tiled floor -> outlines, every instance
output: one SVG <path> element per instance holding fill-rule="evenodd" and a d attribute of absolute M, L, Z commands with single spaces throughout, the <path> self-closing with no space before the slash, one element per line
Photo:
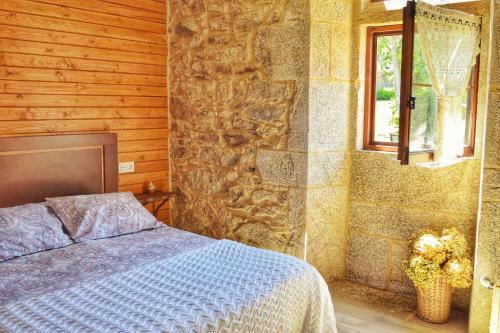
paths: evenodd
<path fill-rule="evenodd" d="M 432 324 L 424 322 L 417 317 L 414 307 L 413 299 L 403 297 L 388 293 L 380 292 L 370 288 L 347 282 L 341 282 L 330 286 L 333 296 L 338 329 L 338 333 L 459 333 L 467 333 L 467 315 L 459 311 L 453 311 L 449 322 L 445 324 Z"/>

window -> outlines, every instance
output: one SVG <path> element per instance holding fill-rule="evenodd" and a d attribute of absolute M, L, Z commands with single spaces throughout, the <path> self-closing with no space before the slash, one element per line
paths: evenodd
<path fill-rule="evenodd" d="M 404 61 L 402 53 L 403 35 L 403 25 L 391 25 L 387 26 L 369 27 L 367 33 L 367 48 L 366 53 L 364 139 L 364 149 L 397 152 L 399 139 L 400 94 L 402 85 L 401 81 L 403 66 L 412 66 L 413 77 L 412 88 L 412 93 L 415 98 L 415 108 L 411 113 L 411 128 L 407 129 L 409 133 L 409 144 L 411 152 L 432 152 L 434 145 L 434 133 L 436 122 L 437 100 L 430 81 L 423 59 L 417 34 L 415 35 L 412 61 Z M 473 70 L 467 90 L 463 97 L 463 117 L 465 124 L 465 139 L 464 156 L 472 156 L 474 144 L 479 68 L 479 61 Z"/>
<path fill-rule="evenodd" d="M 397 151 L 398 143 L 399 119 L 399 98 L 401 71 L 402 29 L 402 25 L 373 27 L 368 28 L 367 43 L 365 103 L 365 116 L 364 149 L 390 151 Z"/>

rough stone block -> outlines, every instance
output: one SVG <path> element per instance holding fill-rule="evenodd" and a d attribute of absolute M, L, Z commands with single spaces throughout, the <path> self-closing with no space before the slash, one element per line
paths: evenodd
<path fill-rule="evenodd" d="M 488 326 L 484 323 L 489 323 L 492 296 L 491 292 L 484 288 L 481 284 L 480 280 L 481 276 L 496 277 L 500 276 L 500 244 L 498 240 L 498 235 L 500 235 L 500 203 L 483 203 L 479 225 L 478 241 L 478 245 L 475 258 L 476 268 L 473 285 L 470 312 L 471 310 L 471 332 L 481 332 Z"/>
<path fill-rule="evenodd" d="M 290 111 L 289 120 L 289 125 L 290 129 L 288 144 L 289 149 L 293 150 L 294 149 L 304 151 L 308 150 L 308 140 L 309 130 L 308 126 L 309 106 L 309 80 L 305 79 L 297 79 L 295 86 L 295 96 L 293 105 Z"/>
<path fill-rule="evenodd" d="M 170 8 L 170 12 L 173 13 L 177 13 L 181 14 L 185 16 L 190 15 L 194 15 L 202 13 L 206 8 L 205 7 L 203 0 L 193 0 L 191 1 L 173 1 L 169 2 Z"/>
<path fill-rule="evenodd" d="M 333 186 L 346 183 L 349 169 L 349 161 L 348 153 L 344 151 L 339 151 L 335 152 L 323 152 L 319 153 L 313 152 L 309 153 L 308 158 L 308 186 L 315 187 Z"/>
<path fill-rule="evenodd" d="M 262 18 L 260 13 L 251 12 L 247 12 L 237 16 L 234 20 L 234 21 L 233 25 L 235 30 L 240 32 L 244 32 L 252 30 L 258 27 L 262 22 Z"/>
<path fill-rule="evenodd" d="M 244 243 L 263 248 L 280 252 L 284 252 L 286 248 L 286 245 L 290 236 L 288 232 L 281 232 L 273 230 L 267 225 L 263 223 L 243 223 L 234 233 L 238 240 Z"/>
<path fill-rule="evenodd" d="M 262 104 L 264 105 L 255 105 L 251 106 L 247 109 L 247 113 L 250 118 L 257 121 L 272 122 L 283 120 L 283 118 L 287 113 L 287 108 L 282 105 Z"/>
<path fill-rule="evenodd" d="M 264 182 L 277 185 L 286 186 L 305 187 L 307 184 L 307 155 L 304 153 L 266 150 L 259 150 L 257 154 L 257 167 Z"/>
<path fill-rule="evenodd" d="M 477 250 L 476 260 L 478 264 L 478 273 L 481 274 L 491 276 L 500 276 L 500 244 L 499 240 L 500 230 L 500 202 L 483 202 L 479 227 L 478 249 Z"/>
<path fill-rule="evenodd" d="M 498 9 L 495 12 L 493 28 L 493 44 L 497 47 L 493 47 L 491 55 L 492 56 L 491 73 L 491 83 L 493 84 L 500 85 L 500 46 L 499 48 L 500 42 L 500 13 Z M 500 4 L 495 4 L 496 7 Z"/>
<path fill-rule="evenodd" d="M 197 55 L 195 59 L 205 62 L 207 67 L 212 63 L 224 64 L 227 68 L 231 63 L 238 62 L 248 62 L 248 51 L 245 43 L 241 42 L 230 46 L 225 47 L 221 47 L 205 48 Z M 226 70 L 219 70 L 222 72 L 226 72 Z M 198 78 L 204 78 L 203 76 Z"/>
<path fill-rule="evenodd" d="M 249 139 L 245 136 L 237 132 L 233 133 L 230 132 L 228 133 L 223 134 L 223 136 L 228 145 L 232 147 L 237 147 L 241 145 L 249 143 Z"/>
<path fill-rule="evenodd" d="M 459 309 L 465 312 L 466 313 L 469 311 L 471 298 L 471 288 L 462 288 L 460 289 L 455 289 L 453 294 L 452 297 L 452 308 Z"/>
<path fill-rule="evenodd" d="M 219 13 L 223 13 L 224 11 L 224 4 L 222 1 L 218 0 L 209 0 L 207 4 L 207 11 L 212 12 Z"/>
<path fill-rule="evenodd" d="M 424 209 L 446 211 L 471 215 L 476 213 L 478 204 L 480 165 L 480 160 L 468 160 L 449 166 L 434 169 L 414 166 L 401 166 L 392 154 L 377 153 L 362 151 L 356 151 L 353 156 L 353 160 L 351 184 L 351 196 L 354 200 L 378 202 L 397 205 L 414 206 Z"/>
<path fill-rule="evenodd" d="M 483 196 L 482 201 L 500 201 L 500 169 L 485 168 L 483 172 L 484 172 L 483 185 Z"/>
<path fill-rule="evenodd" d="M 402 293 L 414 293 L 414 288 L 413 284 L 404 271 L 402 267 L 404 263 L 410 256 L 410 252 L 408 244 L 402 244 L 392 243 L 390 247 L 390 259 L 391 267 L 390 265 L 389 287 L 388 285 L 389 290 Z"/>
<path fill-rule="evenodd" d="M 500 86 L 499 89 L 490 92 L 488 110 L 487 117 L 485 149 L 485 157 L 484 157 L 486 165 L 491 165 L 500 166 Z"/>
<path fill-rule="evenodd" d="M 285 12 L 285 22 L 308 22 L 310 19 L 309 0 L 289 0 L 286 5 Z"/>
<path fill-rule="evenodd" d="M 307 229 L 312 239 L 320 240 L 320 238 L 330 239 L 345 239 L 346 225 L 347 189 L 345 186 L 339 187 L 309 188 L 307 191 L 307 201 L 306 216 Z"/>
<path fill-rule="evenodd" d="M 333 24 L 332 31 L 331 67 L 331 77 L 338 80 L 352 80 L 354 76 L 351 72 L 352 59 L 353 55 L 353 45 L 351 36 L 352 32 L 352 26 L 343 24 Z"/>
<path fill-rule="evenodd" d="M 235 93 L 234 97 L 238 102 L 242 104 L 249 100 L 266 103 L 275 102 L 281 102 L 293 99 L 293 93 L 290 88 L 289 84 L 280 82 L 271 82 L 256 80 L 245 80 L 240 82 L 235 88 Z"/>
<path fill-rule="evenodd" d="M 371 234 L 376 234 L 385 237 L 402 241 L 409 241 L 415 234 L 419 230 L 426 228 L 433 228 L 439 231 L 446 228 L 455 227 L 465 234 L 472 246 L 475 233 L 476 217 L 473 213 L 467 215 L 451 214 L 430 210 L 414 209 L 407 207 L 392 206 L 384 204 L 359 202 L 354 200 L 350 202 L 349 216 L 350 226 L 351 230 L 361 230 Z"/>
<path fill-rule="evenodd" d="M 289 201 L 289 212 L 288 214 L 289 228 L 291 232 L 291 236 L 289 244 L 288 243 L 287 253 L 302 259 L 305 259 L 305 242 L 306 220 L 306 199 L 307 193 L 305 188 L 290 188 L 288 197 Z"/>
<path fill-rule="evenodd" d="M 329 0 L 315 0 L 310 2 L 311 10 L 311 17 L 313 20 L 326 21 L 330 21 L 343 22 L 347 23 L 351 21 L 352 15 L 352 7 L 353 1 L 349 0 L 339 0 L 335 1 Z"/>
<path fill-rule="evenodd" d="M 472 292 L 472 297 L 470 303 L 470 313 L 469 332 L 474 333 L 479 333 L 488 332 L 491 315 L 492 296 L 492 292 L 482 286 L 479 280 L 478 276 L 474 281 Z"/>
<path fill-rule="evenodd" d="M 345 241 L 339 240 L 331 241 L 327 243 L 320 240 L 317 242 L 311 242 L 308 237 L 307 262 L 315 267 L 325 280 L 328 282 L 338 279 L 343 279 L 345 276 Z"/>
<path fill-rule="evenodd" d="M 310 151 L 315 151 L 330 150 L 342 148 L 346 148 L 348 144 L 349 127 L 348 122 L 348 114 L 350 94 L 351 90 L 350 84 L 319 81 L 312 81 L 310 86 L 309 119 L 309 135 L 308 142 Z"/>
<path fill-rule="evenodd" d="M 230 22 L 228 18 L 221 16 L 217 16 L 219 17 L 214 17 L 209 20 L 208 24 L 210 28 L 211 29 L 215 31 L 222 31 L 229 30 L 230 26 Z"/>
<path fill-rule="evenodd" d="M 331 52 L 332 28 L 330 23 L 316 22 L 312 22 L 310 30 L 311 45 L 310 52 L 310 74 L 312 78 L 326 79 L 330 77 L 331 59 Z"/>
<path fill-rule="evenodd" d="M 309 66 L 309 38 L 307 25 L 298 23 L 295 24 L 266 26 L 259 28 L 255 42 L 254 52 L 257 60 L 263 64 L 266 73 L 268 77 L 274 80 L 293 80 L 299 77 L 307 77 Z"/>
<path fill-rule="evenodd" d="M 388 247 L 388 243 L 386 239 L 377 238 L 367 234 L 355 233 L 351 233 L 349 242 L 347 262 L 347 270 L 348 278 L 352 281 L 364 283 L 376 288 L 383 289 L 387 288 L 387 280 L 389 269 L 387 265 Z"/>
<path fill-rule="evenodd" d="M 388 284 L 387 290 L 395 292 L 399 294 L 404 294 L 406 295 L 415 294 L 415 288 L 411 281 L 390 280 Z"/>
<path fill-rule="evenodd" d="M 225 185 L 225 174 L 223 170 L 218 168 L 198 168 L 189 171 L 186 176 L 186 185 L 194 191 L 200 192 L 206 194 L 212 194 L 226 191 Z"/>
<path fill-rule="evenodd" d="M 192 37 L 198 30 L 195 19 L 192 17 L 187 17 L 180 21 L 175 25 L 174 30 L 175 35 L 179 37 Z"/>
<path fill-rule="evenodd" d="M 314 189 L 310 187 L 307 191 L 306 226 L 308 239 L 307 242 L 307 260 L 316 267 L 327 280 L 343 277 L 345 270 L 346 222 L 347 189 L 344 187 L 336 187 L 334 188 L 327 187 Z"/>

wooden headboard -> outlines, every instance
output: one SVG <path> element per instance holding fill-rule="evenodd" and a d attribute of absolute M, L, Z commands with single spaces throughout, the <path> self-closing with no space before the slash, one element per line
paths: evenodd
<path fill-rule="evenodd" d="M 13 137 L 6 137 L 0 138 L 0 207 L 7 207 L 26 203 L 41 202 L 47 197 L 114 192 L 118 190 L 117 138 L 116 134 L 105 133 L 101 134 L 87 134 Z"/>

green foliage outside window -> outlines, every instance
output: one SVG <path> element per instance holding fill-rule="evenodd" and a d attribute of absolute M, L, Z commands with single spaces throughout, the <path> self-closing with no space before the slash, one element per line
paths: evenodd
<path fill-rule="evenodd" d="M 402 38 L 378 37 L 377 46 L 377 54 L 379 64 L 377 82 L 377 101 L 392 101 L 391 106 L 391 116 L 388 124 L 397 129 L 399 125 L 399 104 L 401 79 L 401 68 Z M 415 45 L 413 73 L 413 81 L 414 83 L 413 94 L 416 98 L 416 108 L 412 112 L 412 123 L 411 139 L 423 138 L 422 143 L 426 145 L 430 144 L 434 134 L 435 121 L 436 115 L 436 97 L 434 91 L 430 86 L 431 82 L 424 61 L 417 35 L 415 41 Z"/>
<path fill-rule="evenodd" d="M 377 101 L 385 101 L 394 100 L 396 99 L 394 90 L 390 88 L 382 88 L 377 90 Z"/>

